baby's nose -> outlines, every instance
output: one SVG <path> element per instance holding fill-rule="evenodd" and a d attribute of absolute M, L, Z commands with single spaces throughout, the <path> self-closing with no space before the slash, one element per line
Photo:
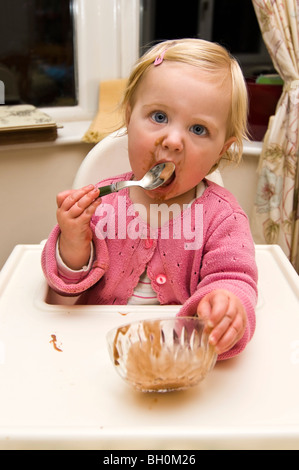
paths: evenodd
<path fill-rule="evenodd" d="M 163 149 L 166 149 L 173 152 L 178 152 L 182 151 L 183 147 L 183 138 L 182 133 L 178 130 L 171 130 L 165 135 L 161 143 Z"/>

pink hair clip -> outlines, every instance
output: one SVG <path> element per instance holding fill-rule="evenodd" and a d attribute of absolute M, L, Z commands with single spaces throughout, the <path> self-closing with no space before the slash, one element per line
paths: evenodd
<path fill-rule="evenodd" d="M 154 62 L 154 66 L 158 66 L 159 65 L 163 62 L 165 53 L 166 53 L 167 49 L 165 49 L 161 54 L 157 56 Z"/>

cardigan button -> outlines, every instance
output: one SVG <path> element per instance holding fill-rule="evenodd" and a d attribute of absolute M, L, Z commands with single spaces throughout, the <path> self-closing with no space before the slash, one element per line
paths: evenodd
<path fill-rule="evenodd" d="M 163 274 L 159 274 L 156 278 L 156 282 L 161 285 L 165 284 L 167 280 L 166 276 Z"/>

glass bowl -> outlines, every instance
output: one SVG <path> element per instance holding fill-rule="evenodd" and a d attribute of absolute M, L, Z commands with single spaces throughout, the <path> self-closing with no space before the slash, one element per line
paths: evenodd
<path fill-rule="evenodd" d="M 183 390 L 198 384 L 214 366 L 217 359 L 217 355 L 213 347 L 209 344 L 204 322 L 196 317 L 181 317 L 150 319 L 128 323 L 110 330 L 107 335 L 107 341 L 110 357 L 119 375 L 136 390 L 144 392 L 164 392 L 178 390 Z"/>

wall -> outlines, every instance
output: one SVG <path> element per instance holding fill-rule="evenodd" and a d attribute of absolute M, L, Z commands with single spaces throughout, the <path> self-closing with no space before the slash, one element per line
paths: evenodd
<path fill-rule="evenodd" d="M 35 148 L 33 147 L 5 149 L 0 149 L 0 194 L 1 230 L 0 270 L 15 245 L 37 243 L 46 238 L 56 222 L 56 194 L 60 191 L 71 187 L 76 172 L 86 154 L 93 146 L 81 143 L 70 145 L 59 145 Z"/>
<path fill-rule="evenodd" d="M 225 187 L 230 190 L 237 199 L 239 203 L 248 216 L 250 218 L 255 198 L 255 194 L 258 180 L 257 168 L 258 162 L 258 155 L 254 154 L 247 154 L 245 153 L 240 164 L 236 166 L 232 164 L 227 164 L 220 168 L 221 173 Z"/>
<path fill-rule="evenodd" d="M 15 244 L 26 244 L 37 243 L 46 238 L 56 222 L 56 193 L 71 187 L 76 173 L 82 161 L 92 146 L 91 144 L 77 143 L 68 145 L 51 145 L 43 147 L 19 147 L 0 149 L 0 186 L 1 232 L 0 270 Z M 242 162 L 237 168 L 233 166 L 225 166 L 221 171 L 225 186 L 236 196 L 239 202 L 248 215 L 250 214 L 256 187 L 256 169 L 258 160 L 256 155 L 245 155 Z"/>

